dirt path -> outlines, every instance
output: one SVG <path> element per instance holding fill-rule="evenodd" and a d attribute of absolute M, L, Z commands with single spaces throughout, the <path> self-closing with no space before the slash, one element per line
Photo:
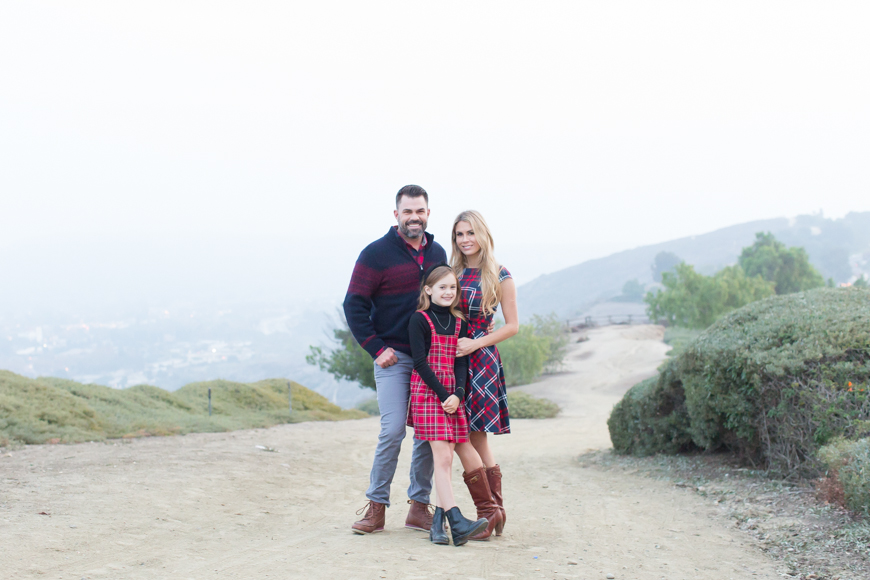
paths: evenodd
<path fill-rule="evenodd" d="M 424 533 L 404 529 L 409 446 L 403 452 L 393 489 L 394 508 L 388 510 L 386 532 L 358 537 L 349 528 L 363 499 L 378 429 L 377 419 L 335 423 L 307 423 L 257 430 L 62 446 L 31 446 L 0 457 L 0 578 L 175 578 L 348 578 L 371 579 L 476 578 L 605 578 L 609 572 L 617 579 L 708 579 L 779 578 L 772 564 L 744 534 L 724 526 L 702 499 L 660 481 L 581 468 L 575 459 L 583 451 L 610 447 L 605 418 L 622 393 L 639 379 L 652 374 L 666 352 L 659 327 L 606 327 L 590 332 L 590 341 L 572 346 L 565 372 L 523 389 L 556 400 L 565 410 L 556 420 L 514 420 L 512 435 L 497 438 L 495 447 L 505 475 L 504 488 L 509 518 L 503 537 L 458 548 L 431 545 Z M 461 509 L 473 511 L 457 470 L 454 480 Z M 257 445 L 275 448 L 277 453 L 256 449 Z"/>

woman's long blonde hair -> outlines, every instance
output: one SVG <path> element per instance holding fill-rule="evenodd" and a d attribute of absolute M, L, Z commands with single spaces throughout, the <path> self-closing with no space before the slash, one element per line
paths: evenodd
<path fill-rule="evenodd" d="M 488 226 L 484 218 L 477 210 L 467 210 L 462 212 L 455 218 L 452 231 L 452 244 L 451 265 L 458 278 L 468 266 L 468 258 L 463 254 L 456 241 L 456 227 L 459 222 L 467 222 L 470 226 L 480 247 L 479 265 L 481 277 L 481 291 L 482 295 L 481 308 L 487 316 L 493 314 L 501 299 L 501 289 L 499 281 L 500 266 L 494 255 L 494 243 Z"/>

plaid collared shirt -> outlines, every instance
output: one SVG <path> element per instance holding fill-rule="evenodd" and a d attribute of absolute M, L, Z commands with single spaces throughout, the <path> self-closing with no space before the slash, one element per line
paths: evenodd
<path fill-rule="evenodd" d="M 408 241 L 399 234 L 397 226 L 394 226 L 394 230 L 399 238 L 405 243 L 406 247 L 419 266 L 422 268 L 424 260 L 424 249 L 428 242 L 426 236 L 422 234 L 422 241 L 419 249 L 415 249 Z"/>

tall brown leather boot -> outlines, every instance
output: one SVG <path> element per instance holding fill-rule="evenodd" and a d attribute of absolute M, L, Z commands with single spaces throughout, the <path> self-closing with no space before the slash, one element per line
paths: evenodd
<path fill-rule="evenodd" d="M 359 534 L 367 534 L 384 531 L 385 521 L 385 504 L 381 504 L 370 500 L 367 505 L 356 512 L 359 514 L 365 509 L 365 514 L 362 519 L 356 522 L 352 526 L 352 532 Z"/>
<path fill-rule="evenodd" d="M 506 513 L 503 501 L 501 479 L 502 481 L 502 475 L 499 464 L 492 467 L 486 468 L 486 474 L 487 478 L 493 498 L 499 507 L 502 515 L 502 522 L 500 526 L 496 527 L 495 532 L 497 536 L 501 536 L 504 525 L 506 522 Z"/>
<path fill-rule="evenodd" d="M 487 527 L 483 530 L 469 539 L 477 541 L 488 539 L 497 527 L 501 527 L 502 521 L 501 511 L 493 498 L 488 482 L 484 468 L 481 467 L 468 473 L 463 473 L 463 478 L 471 496 L 477 509 L 477 518 L 487 518 L 488 523 Z"/>

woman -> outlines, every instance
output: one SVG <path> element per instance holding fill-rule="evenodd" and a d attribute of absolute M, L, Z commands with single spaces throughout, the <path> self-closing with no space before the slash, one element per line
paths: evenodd
<path fill-rule="evenodd" d="M 504 371 L 498 351 L 495 345 L 515 335 L 518 330 L 518 315 L 515 285 L 509 272 L 496 261 L 493 251 L 494 245 L 490 231 L 482 215 L 478 211 L 469 210 L 459 214 L 453 222 L 451 264 L 458 277 L 462 293 L 461 308 L 468 321 L 470 338 L 459 338 L 456 356 L 469 355 L 469 377 L 465 401 L 470 433 L 470 440 L 486 467 L 485 471 L 492 494 L 502 513 L 502 525 L 494 531 L 499 535 L 506 519 L 501 488 L 502 475 L 489 444 L 488 433 L 501 434 L 510 432 Z M 488 328 L 500 303 L 506 324 L 489 334 Z M 476 498 L 472 488 L 473 481 L 465 477 L 476 506 L 483 503 L 485 498 Z M 476 536 L 471 539 L 485 539 Z"/>

